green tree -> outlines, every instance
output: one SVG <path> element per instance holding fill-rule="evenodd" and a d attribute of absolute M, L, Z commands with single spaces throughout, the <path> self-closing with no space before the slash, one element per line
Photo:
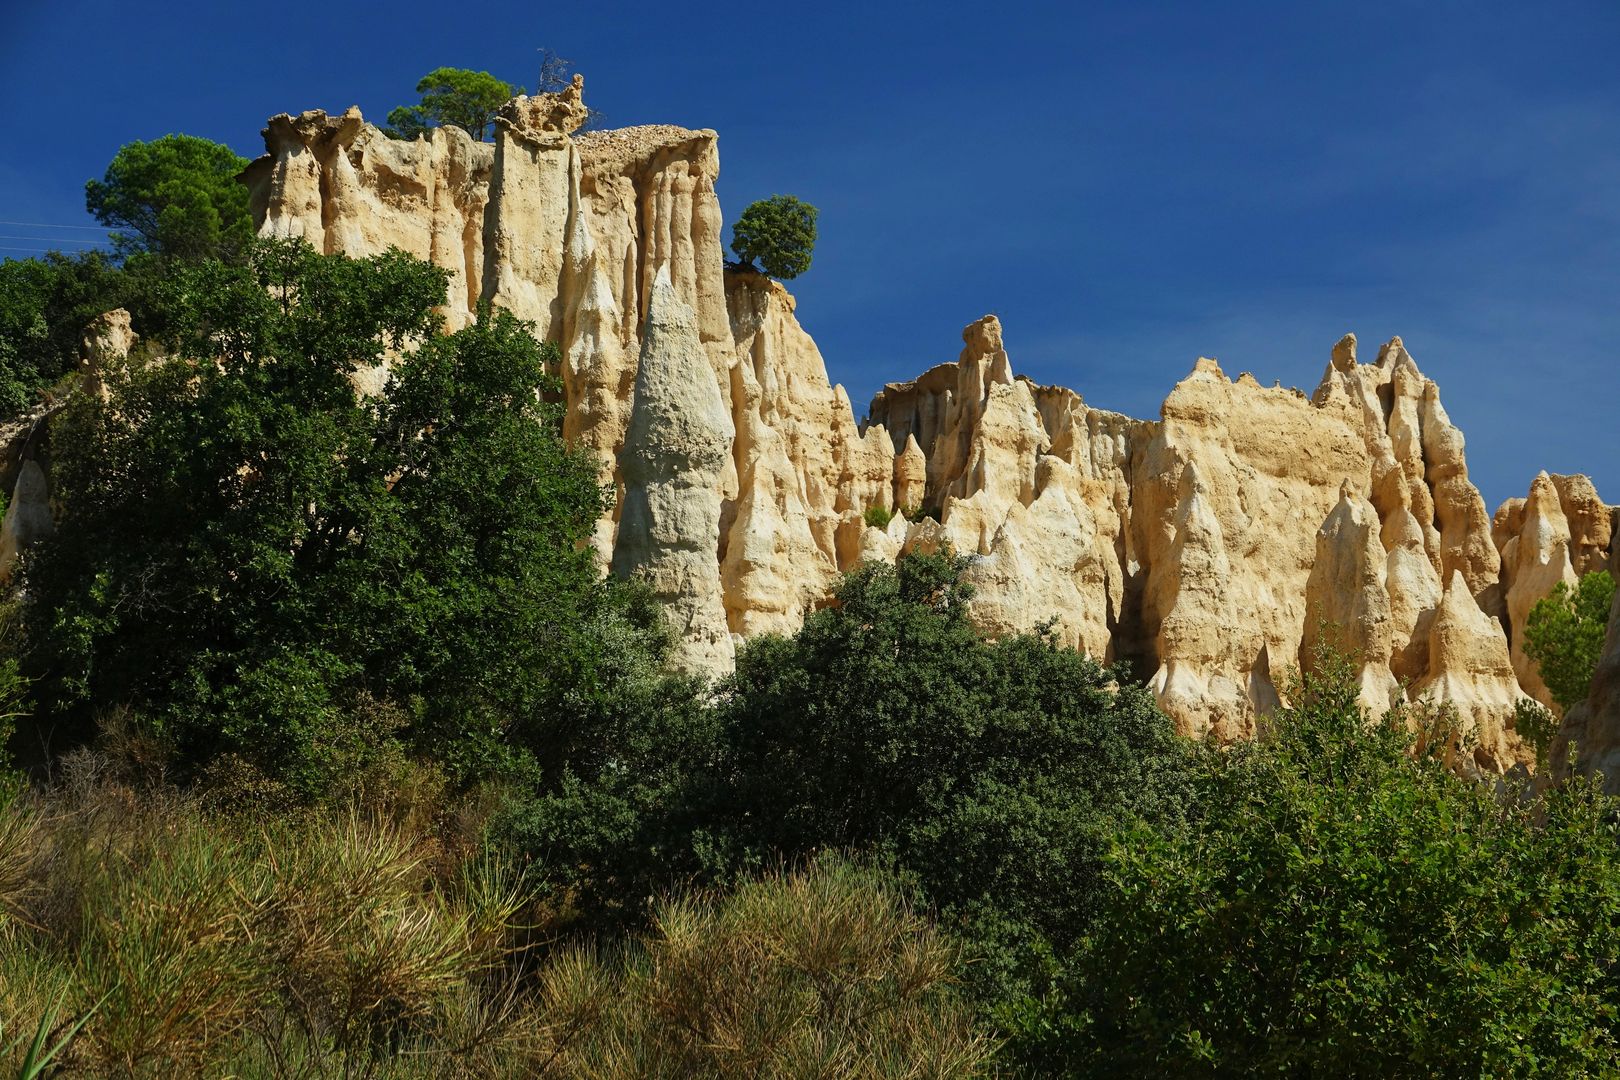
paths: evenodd
<path fill-rule="evenodd" d="M 766 274 L 784 280 L 795 278 L 809 269 L 816 239 L 817 208 L 791 195 L 776 195 L 750 204 L 735 223 L 731 247 L 744 267 L 752 268 L 756 261 Z"/>
<path fill-rule="evenodd" d="M 31 406 L 40 392 L 77 368 L 82 331 L 93 317 L 122 304 L 133 304 L 134 282 L 103 252 L 70 255 L 51 253 L 44 257 L 0 262 L 0 417 L 9 417 Z"/>
<path fill-rule="evenodd" d="M 1584 575 L 1573 590 L 1560 580 L 1551 594 L 1535 604 L 1526 620 L 1524 652 L 1537 662 L 1542 678 L 1560 708 L 1566 710 L 1586 698 L 1603 646 L 1616 584 L 1608 571 L 1600 570 Z"/>
<path fill-rule="evenodd" d="M 1045 1016 L 1022 1031 L 1025 1056 L 1047 1072 L 1102 1076 L 1430 1076 L 1611 1075 L 1620 1064 L 1620 987 L 1613 973 L 1620 954 L 1620 858 L 1613 802 L 1582 781 L 1534 803 L 1502 800 L 1489 785 L 1458 778 L 1437 755 L 1412 756 L 1408 718 L 1394 713 L 1372 723 L 1357 706 L 1353 667 L 1342 658 L 1320 657 L 1267 737 L 1255 745 L 1206 752 L 1195 774 L 1194 812 L 1184 827 L 1124 825 L 1108 849 L 1106 903 Z"/>
<path fill-rule="evenodd" d="M 122 148 L 109 165 L 102 180 L 90 180 L 86 186 L 86 208 L 103 224 L 120 231 L 114 241 L 122 254 L 148 253 L 165 258 L 194 259 L 231 256 L 243 249 L 254 233 L 247 191 L 235 178 L 249 162 L 222 144 L 194 136 L 173 133 L 149 142 L 131 142 Z"/>
<path fill-rule="evenodd" d="M 333 780 L 344 748 L 399 735 L 465 773 L 488 768 L 567 721 L 567 703 L 608 654 L 595 633 L 618 600 L 581 545 L 605 504 L 592 461 L 564 447 L 546 365 L 556 357 L 509 314 L 488 314 L 457 334 L 441 335 L 435 308 L 445 300 L 445 272 L 396 252 L 361 260 L 319 255 L 297 242 L 259 244 L 243 266 L 211 262 L 180 269 L 172 285 L 170 358 L 109 373 L 110 402 L 77 398 L 53 430 L 55 492 L 62 512 L 59 539 L 25 565 L 25 673 L 40 680 L 35 728 L 61 746 L 68 731 L 109 708 L 131 708 L 193 766 L 233 753 L 308 793 Z M 381 396 L 357 397 L 351 379 L 392 353 L 392 373 Z"/>
<path fill-rule="evenodd" d="M 387 116 L 388 134 L 396 138 L 411 139 L 438 126 L 451 125 L 461 128 L 480 142 L 492 135 L 495 115 L 500 106 L 523 90 L 482 71 L 442 67 L 429 72 L 418 83 L 415 90 L 422 95 L 419 103 L 393 109 Z"/>
<path fill-rule="evenodd" d="M 812 614 L 793 638 L 756 638 L 740 653 L 735 674 L 721 685 L 722 752 L 708 826 L 697 833 L 723 865 L 755 866 L 825 848 L 858 850 L 892 860 L 967 937 L 983 960 L 972 973 L 982 997 L 1002 999 L 1038 989 L 1052 958 L 1074 947 L 1096 903 L 1103 840 L 1119 816 L 1178 814 L 1184 749 L 1145 688 L 1040 634 L 986 641 L 966 619 L 970 590 L 960 579 L 965 560 L 914 554 L 893 565 L 871 564 L 845 577 L 830 607 Z"/>

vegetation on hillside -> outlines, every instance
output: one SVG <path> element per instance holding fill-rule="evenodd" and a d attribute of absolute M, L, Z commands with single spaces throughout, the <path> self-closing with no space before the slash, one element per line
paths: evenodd
<path fill-rule="evenodd" d="M 1610 1075 L 1620 1070 L 1620 854 L 1617 805 L 1584 780 L 1533 790 L 1455 776 L 1456 718 L 1415 708 L 1364 715 L 1350 658 L 1321 652 L 1252 745 L 1221 749 L 1178 738 L 1141 683 L 1036 633 L 988 641 L 969 622 L 965 561 L 943 552 L 859 567 L 797 632 L 745 644 L 734 674 L 712 685 L 664 670 L 670 632 L 646 590 L 600 578 L 585 541 L 606 503 L 594 462 L 561 442 L 555 348 L 502 312 L 443 334 L 444 273 L 397 252 L 353 260 L 291 242 L 168 242 L 125 258 L 52 258 L 0 268 L 0 394 L 13 414 L 47 389 L 63 402 L 48 430 L 58 536 L 26 554 L 0 608 L 0 733 L 15 762 L 0 774 L 0 1069 L 25 1072 L 34 1038 L 64 1076 L 847 1076 Z M 1583 688 L 1607 606 L 1591 577 L 1532 616 L 1538 658 L 1560 702 Z M 75 344 L 89 316 L 127 302 L 146 345 L 89 394 L 74 385 Z"/>

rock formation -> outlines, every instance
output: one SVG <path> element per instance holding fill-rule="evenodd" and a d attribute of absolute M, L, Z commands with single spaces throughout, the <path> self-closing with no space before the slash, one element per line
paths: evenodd
<path fill-rule="evenodd" d="M 959 359 L 880 390 L 860 423 L 778 282 L 724 265 L 715 132 L 659 125 L 577 134 L 583 83 L 560 94 L 517 99 L 501 110 L 492 146 L 445 128 L 408 142 L 390 139 L 351 111 L 274 117 L 265 132 L 268 153 L 245 172 L 262 234 L 303 236 L 322 250 L 366 255 L 395 245 L 451 271 L 447 324 L 465 324 L 482 300 L 511 309 L 560 347 L 567 439 L 594 452 L 620 497 L 594 537 L 603 565 L 649 574 L 675 609 L 686 666 L 725 671 L 736 638 L 792 630 L 859 561 L 948 547 L 968 557 L 975 620 L 998 635 L 1048 625 L 1063 643 L 1134 666 L 1184 732 L 1242 738 L 1278 700 L 1277 679 L 1309 656 L 1320 617 L 1358 658 L 1364 703 L 1373 710 L 1416 694 L 1450 702 L 1479 735 L 1481 767 L 1503 769 L 1525 757 L 1506 721 L 1521 690 L 1537 691 L 1513 629 L 1552 581 L 1600 564 L 1614 547 L 1611 510 L 1582 477 L 1550 477 L 1490 517 L 1467 471 L 1464 439 L 1399 337 L 1362 364 L 1353 334 L 1340 339 L 1313 394 L 1227 377 L 1218 362 L 1200 359 L 1152 421 L 1092 408 L 1078 393 L 1016 376 L 1002 324 L 990 315 L 967 326 Z"/>
<path fill-rule="evenodd" d="M 1429 633 L 1429 675 L 1412 687 L 1413 698 L 1453 707 L 1462 725 L 1462 732 L 1473 743 L 1472 762 L 1485 771 L 1502 772 L 1513 765 L 1532 761 L 1534 756 L 1510 728 L 1516 702 L 1525 696 L 1517 681 L 1500 623 L 1480 610 L 1461 568 L 1453 570 Z"/>
<path fill-rule="evenodd" d="M 665 607 L 679 637 L 673 663 L 686 671 L 722 670 L 732 662 L 733 648 L 722 603 L 718 563 L 720 496 L 716 486 L 729 454 L 735 432 L 721 400 L 698 335 L 695 312 L 676 297 L 667 273 L 660 269 L 650 296 L 625 452 L 621 458 L 625 491 L 620 533 L 612 563 L 616 575 L 645 579 Z"/>

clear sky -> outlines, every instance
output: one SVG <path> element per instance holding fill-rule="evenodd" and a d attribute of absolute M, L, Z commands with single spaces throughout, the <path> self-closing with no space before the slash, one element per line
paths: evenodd
<path fill-rule="evenodd" d="M 1091 404 L 1149 418 L 1199 354 L 1217 356 L 1228 373 L 1313 388 L 1339 335 L 1355 330 L 1365 359 L 1399 333 L 1467 436 L 1470 469 L 1490 505 L 1525 492 L 1536 469 L 1590 473 L 1609 502 L 1620 494 L 1620 2 L 1149 2 L 1042 5 L 467 3 L 130 3 L 125 0 L 0 0 L 0 106 L 11 121 L 0 145 L 0 220 L 85 226 L 82 189 L 124 142 L 177 131 L 207 136 L 256 157 L 263 120 L 276 112 L 358 105 L 377 121 L 433 66 L 474 67 L 532 85 L 540 45 L 572 58 L 610 126 L 664 121 L 721 132 L 721 202 L 730 218 L 754 198 L 790 191 L 822 208 L 814 268 L 793 284 L 802 320 L 860 409 L 880 385 L 957 356 L 960 326 L 989 311 L 1001 315 L 1015 372 L 1077 388 Z M 0 234 L 86 238 L 94 233 L 2 225 Z"/>

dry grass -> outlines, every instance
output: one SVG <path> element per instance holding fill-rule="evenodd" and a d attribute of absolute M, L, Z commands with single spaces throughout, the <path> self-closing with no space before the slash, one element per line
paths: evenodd
<path fill-rule="evenodd" d="M 958 952 L 875 876 L 836 862 L 764 879 L 726 896 L 692 896 L 662 903 L 645 940 L 611 948 L 531 945 L 545 905 L 491 857 L 460 857 L 465 823 L 394 806 L 383 813 L 308 813 L 263 821 L 209 810 L 170 792 L 137 792 L 82 761 L 60 788 L 0 809 L 0 1030 L 15 1034 L 59 1014 L 61 1031 L 91 1012 L 60 1060 L 64 1075 L 269 1077 L 951 1077 L 982 1073 L 993 1050 L 954 993 Z M 430 819 L 449 822 L 449 839 L 426 825 Z"/>
<path fill-rule="evenodd" d="M 691 898 L 664 903 L 645 945 L 608 959 L 577 949 L 554 960 L 543 973 L 541 994 L 551 1043 L 550 1071 L 566 1076 L 951 1077 L 975 1075 L 986 1069 L 994 1047 L 976 1028 L 954 991 L 952 973 L 960 962 L 959 953 L 876 878 L 842 863 L 826 862 L 805 872 L 770 877 L 720 899 Z"/>

